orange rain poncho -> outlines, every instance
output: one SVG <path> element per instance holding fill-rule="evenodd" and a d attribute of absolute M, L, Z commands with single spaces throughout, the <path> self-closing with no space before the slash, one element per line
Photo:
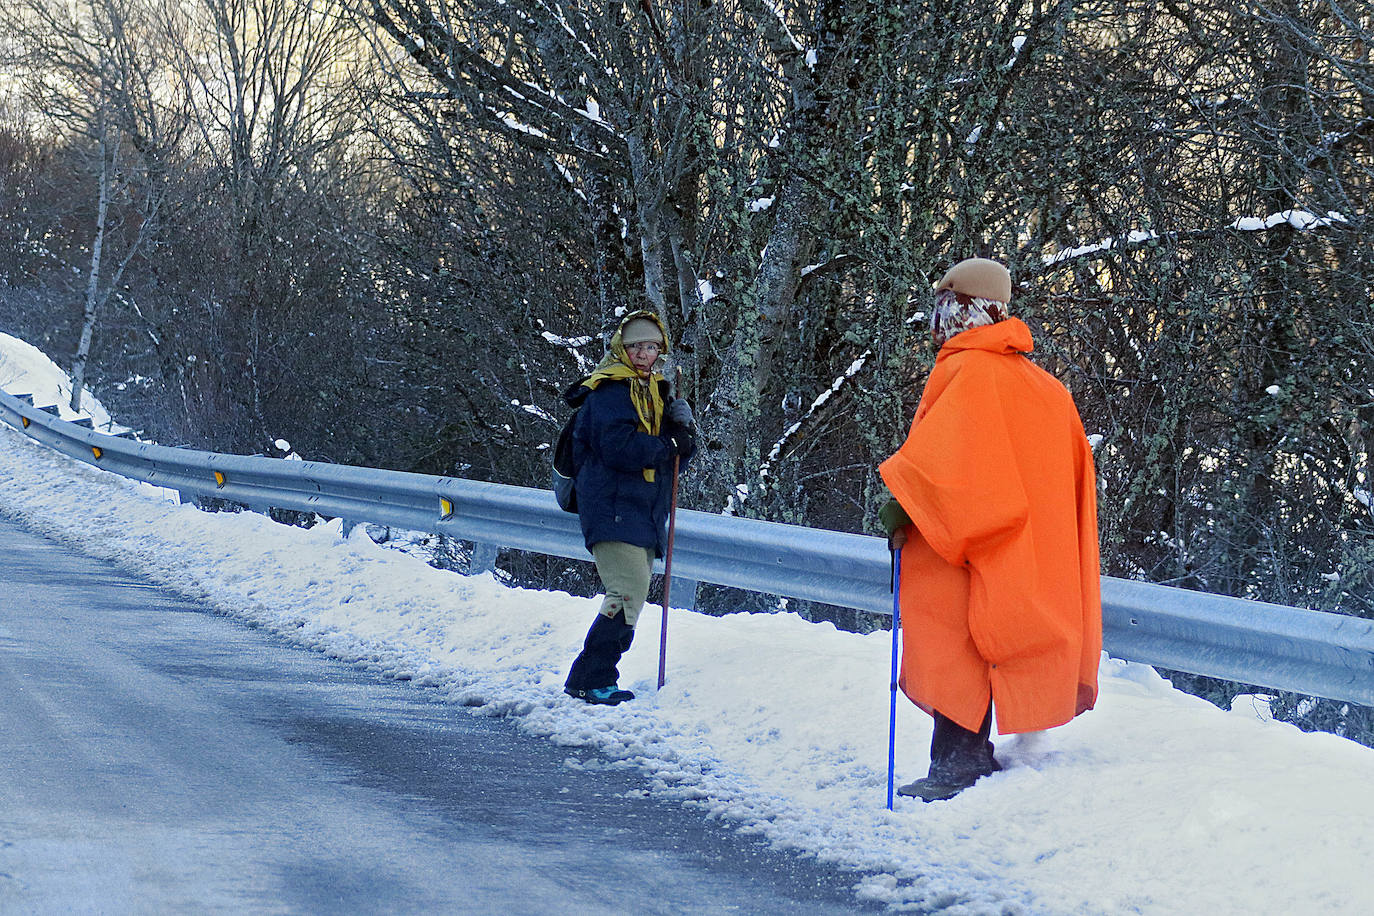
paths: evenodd
<path fill-rule="evenodd" d="M 1100 574 L 1093 459 L 1076 407 L 1064 385 L 1024 356 L 1034 348 L 1030 330 L 1017 318 L 957 333 L 940 350 L 905 444 L 879 467 L 883 479 L 912 521 L 901 564 L 902 690 L 928 713 L 936 710 L 966 729 L 977 731 L 992 699 L 1000 734 L 1040 730 L 1063 724 L 1095 704 L 1101 640 Z"/>

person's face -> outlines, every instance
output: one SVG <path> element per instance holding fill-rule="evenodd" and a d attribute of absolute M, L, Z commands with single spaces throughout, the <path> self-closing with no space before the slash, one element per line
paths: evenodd
<path fill-rule="evenodd" d="M 661 345 L 656 342 L 638 342 L 626 346 L 625 349 L 634 368 L 641 373 L 649 373 L 658 359 L 661 351 Z"/>

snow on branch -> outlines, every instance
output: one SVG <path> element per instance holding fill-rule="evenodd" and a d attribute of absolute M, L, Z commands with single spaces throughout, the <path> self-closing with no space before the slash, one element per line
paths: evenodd
<path fill-rule="evenodd" d="M 807 49 L 795 36 L 788 25 L 780 5 L 768 0 L 763 4 L 774 16 L 785 37 L 796 51 L 803 52 Z M 807 66 L 814 66 L 814 57 L 809 57 Z"/>
<path fill-rule="evenodd" d="M 582 51 L 589 63 L 599 68 L 614 81 L 615 77 L 614 71 L 604 62 L 602 57 L 596 54 L 586 40 L 579 35 L 571 26 L 560 4 L 554 3 L 541 2 L 537 5 L 545 10 Z M 594 31 L 587 20 L 585 11 L 581 11 L 583 22 L 589 32 Z"/>
<path fill-rule="evenodd" d="M 518 90 L 515 86 L 506 84 L 501 86 L 510 96 L 553 119 L 561 119 L 565 113 L 576 115 L 608 133 L 617 140 L 623 140 L 623 134 L 601 117 L 599 105 L 594 98 L 588 97 L 584 106 L 580 108 L 569 102 L 556 92 L 527 81 L 520 81 L 525 91 Z"/>
<path fill-rule="evenodd" d="M 1057 264 L 1062 261 L 1071 260 L 1091 254 L 1112 250 L 1117 247 L 1130 247 L 1159 238 L 1158 234 L 1152 231 L 1134 230 L 1125 236 L 1116 239 L 1106 238 L 1096 243 L 1063 250 L 1054 255 L 1044 257 L 1043 262 L 1047 265 Z"/>
<path fill-rule="evenodd" d="M 552 162 L 559 174 L 567 183 L 576 195 L 584 201 L 587 201 L 587 194 L 578 186 L 576 178 L 573 174 L 566 166 L 554 159 Z"/>
<path fill-rule="evenodd" d="M 757 476 L 759 493 L 766 492 L 773 465 L 779 460 L 788 444 L 831 398 L 837 394 L 845 383 L 861 371 L 872 354 L 872 350 L 867 350 L 852 362 L 845 372 L 835 379 L 829 387 L 816 398 L 800 419 L 787 428 L 771 449 L 767 457 L 761 465 Z M 742 494 L 738 502 L 743 503 L 744 499 Z"/>
<path fill-rule="evenodd" d="M 511 399 L 511 405 L 552 424 L 556 426 L 559 425 L 558 421 L 549 413 L 536 405 L 523 403 L 517 399 Z"/>
<path fill-rule="evenodd" d="M 401 4 L 378 5 L 372 19 L 402 45 L 415 62 L 453 97 L 465 96 L 476 101 L 477 110 L 495 127 L 531 147 L 570 153 L 613 173 L 621 170 L 620 156 L 595 151 L 598 145 L 614 150 L 624 144 L 624 137 L 600 115 L 599 107 L 591 99 L 583 106 L 572 104 L 548 87 L 521 78 L 478 46 L 472 45 L 432 13 L 429 20 Z M 559 9 L 542 4 L 596 65 L 596 57 L 584 41 L 578 39 Z M 588 144 L 578 141 L 582 130 L 592 135 Z M 520 16 L 532 26 L 536 22 L 522 11 Z"/>
<path fill-rule="evenodd" d="M 1337 211 L 1328 211 L 1325 216 L 1318 216 L 1309 211 L 1298 209 L 1289 209 L 1272 214 L 1266 217 L 1241 217 L 1222 228 L 1227 230 L 1244 232 L 1263 231 L 1286 225 L 1297 231 L 1304 232 L 1328 228 L 1340 223 L 1347 223 L 1348 219 Z M 1043 256 L 1042 263 L 1048 266 L 1112 250 L 1133 248 L 1161 239 L 1160 233 L 1144 230 L 1133 230 L 1124 236 L 1103 239 L 1098 242 L 1073 248 L 1066 248 L 1053 255 Z M 1197 230 L 1189 232 L 1170 233 L 1168 237 L 1176 239 L 1213 234 L 1214 230 Z"/>
<path fill-rule="evenodd" d="M 581 349 L 596 340 L 595 336 L 589 335 L 570 338 L 560 336 L 546 330 L 542 330 L 539 335 L 550 344 L 565 350 L 575 359 L 581 372 L 589 374 L 595 367 L 596 361 L 589 358 L 582 353 Z"/>
<path fill-rule="evenodd" d="M 835 272 L 863 262 L 863 258 L 856 255 L 838 254 L 823 262 L 807 265 L 801 268 L 798 276 L 802 281 L 806 281 L 813 277 Z"/>
<path fill-rule="evenodd" d="M 1327 228 L 1338 222 L 1343 223 L 1348 221 L 1344 216 L 1334 211 L 1328 211 L 1327 217 L 1319 217 L 1307 211 L 1301 210 L 1286 210 L 1271 215 L 1267 218 L 1249 217 L 1238 219 L 1228 227 L 1241 231 L 1256 231 L 1265 230 L 1281 225 L 1286 224 L 1299 231 L 1307 231 L 1320 228 Z"/>
<path fill-rule="evenodd" d="M 500 112 L 492 110 L 492 114 L 508 127 L 516 131 L 541 139 L 550 139 L 548 134 L 532 126 L 519 121 L 509 112 Z"/>

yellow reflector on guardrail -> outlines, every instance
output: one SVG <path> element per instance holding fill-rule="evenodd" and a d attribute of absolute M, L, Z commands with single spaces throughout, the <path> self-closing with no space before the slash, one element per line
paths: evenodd
<path fill-rule="evenodd" d="M 98 446 L 92 446 L 91 449 L 95 458 L 98 460 L 103 456 L 103 450 Z"/>
<path fill-rule="evenodd" d="M 214 477 L 218 488 L 222 488 L 226 482 L 226 477 L 221 471 L 214 471 Z"/>
<path fill-rule="evenodd" d="M 441 512 L 440 519 L 447 519 L 451 517 L 453 513 L 453 503 L 448 499 L 441 496 L 439 500 Z"/>
<path fill-rule="evenodd" d="M 31 420 L 27 417 L 21 417 L 22 426 L 26 429 L 29 427 Z"/>

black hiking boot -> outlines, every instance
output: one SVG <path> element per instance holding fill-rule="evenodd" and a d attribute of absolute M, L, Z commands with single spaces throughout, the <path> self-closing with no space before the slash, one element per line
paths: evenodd
<path fill-rule="evenodd" d="M 916 798 L 926 802 L 948 800 L 971 786 L 979 779 L 1002 769 L 1001 765 L 989 758 L 989 762 L 982 767 L 959 770 L 943 767 L 932 766 L 930 775 L 900 787 L 897 791 L 899 795 Z"/>
<path fill-rule="evenodd" d="M 942 801 L 950 799 L 976 782 L 977 776 L 970 780 L 959 780 L 946 782 L 932 777 L 924 777 L 906 785 L 901 786 L 897 791 L 898 795 L 916 798 L 924 802 Z"/>

